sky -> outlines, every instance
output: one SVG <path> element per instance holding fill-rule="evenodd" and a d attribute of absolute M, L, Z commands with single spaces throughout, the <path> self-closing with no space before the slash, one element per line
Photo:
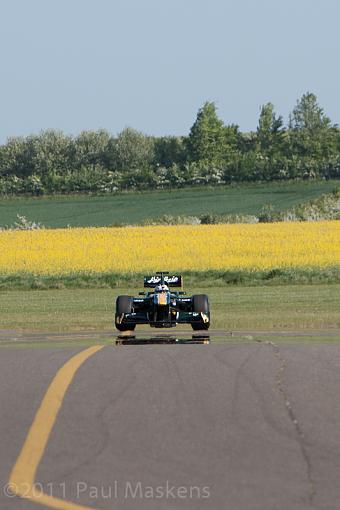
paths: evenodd
<path fill-rule="evenodd" d="M 5 143 L 8 137 L 35 134 L 46 129 L 59 129 L 70 135 L 76 135 L 85 130 L 106 129 L 114 135 L 129 126 L 151 135 L 187 135 L 199 109 L 207 101 L 215 101 L 220 116 L 226 124 L 235 123 L 244 131 L 256 130 L 261 105 L 270 101 L 287 123 L 289 114 L 302 94 L 309 91 L 317 95 L 319 103 L 334 123 L 340 123 L 340 37 L 339 33 L 340 5 L 339 0 L 0 0 L 0 143 Z"/>

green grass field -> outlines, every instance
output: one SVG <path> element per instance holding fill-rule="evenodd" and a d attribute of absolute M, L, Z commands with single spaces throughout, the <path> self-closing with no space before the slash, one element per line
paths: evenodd
<path fill-rule="evenodd" d="M 182 272 L 185 284 L 189 288 L 201 287 L 203 281 L 206 288 L 231 288 L 231 286 L 268 286 L 299 285 L 340 284 L 340 268 L 336 266 L 321 268 L 283 268 L 258 271 L 246 270 L 225 270 L 187 271 Z M 109 288 L 113 289 L 120 288 L 133 288 L 138 286 L 143 280 L 144 273 L 93 273 L 80 272 L 64 275 L 39 275 L 28 273 L 0 274 L 0 291 L 11 290 L 26 290 L 78 289 Z"/>
<path fill-rule="evenodd" d="M 100 226 L 116 224 L 132 224 L 141 222 L 147 219 L 157 219 L 167 214 L 178 215 L 190 215 L 199 216 L 206 213 L 223 214 L 257 214 L 265 204 L 271 203 L 277 211 L 287 209 L 298 203 L 309 200 L 332 190 L 339 185 L 339 181 L 311 181 L 307 182 L 273 183 L 232 186 L 190 188 L 170 191 L 158 191 L 139 193 L 123 193 L 107 196 L 90 196 L 86 195 L 33 198 L 1 198 L 0 203 L 0 226 L 11 225 L 17 220 L 16 215 L 19 214 L 53 228 L 71 226 Z"/>
<path fill-rule="evenodd" d="M 321 330 L 325 331 L 340 328 L 340 284 L 333 285 L 301 286 L 295 285 L 264 287 L 239 287 L 201 288 L 186 287 L 189 293 L 208 293 L 211 304 L 213 329 L 253 331 L 269 330 L 276 331 L 292 331 Z M 140 288 L 118 288 L 114 289 L 74 289 L 35 291 L 1 291 L 0 296 L 1 306 L 0 329 L 9 330 L 62 332 L 67 331 L 115 331 L 113 324 L 113 316 L 116 296 L 120 294 L 136 294 Z M 148 330 L 147 326 L 139 329 Z"/>

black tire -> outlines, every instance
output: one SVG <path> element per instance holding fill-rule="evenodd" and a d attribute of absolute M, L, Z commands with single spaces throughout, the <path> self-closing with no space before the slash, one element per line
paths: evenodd
<path fill-rule="evenodd" d="M 118 296 L 116 302 L 116 313 L 117 315 L 121 315 L 122 313 L 126 314 L 127 313 L 131 313 L 132 309 L 132 300 L 133 298 L 129 296 L 121 295 L 123 296 Z"/>
<path fill-rule="evenodd" d="M 130 296 L 126 296 L 122 295 L 124 296 L 118 296 L 116 302 L 116 312 L 115 319 L 119 316 L 123 314 L 131 313 L 132 309 L 133 298 Z M 120 331 L 132 331 L 134 330 L 136 326 L 135 324 L 131 325 L 120 324 L 115 320 L 115 324 L 117 329 Z"/>
<path fill-rule="evenodd" d="M 208 296 L 203 294 L 201 295 L 192 295 L 192 312 L 202 313 L 206 314 L 210 318 L 210 312 Z M 208 330 L 210 326 L 210 320 L 206 323 L 202 321 L 191 324 L 193 330 L 197 331 L 200 330 Z"/>
<path fill-rule="evenodd" d="M 127 331 L 134 331 L 136 327 L 136 324 L 131 325 L 127 325 L 119 324 L 115 323 L 116 328 L 117 330 L 122 332 Z"/>
<path fill-rule="evenodd" d="M 208 296 L 203 294 L 201 295 L 193 295 L 192 298 L 192 310 L 195 312 L 201 313 L 202 312 L 208 314 L 210 313 Z"/>
<path fill-rule="evenodd" d="M 202 322 L 199 322 L 195 323 L 191 323 L 191 326 L 194 331 L 204 330 L 208 330 L 210 326 L 210 322 L 206 323 Z"/>

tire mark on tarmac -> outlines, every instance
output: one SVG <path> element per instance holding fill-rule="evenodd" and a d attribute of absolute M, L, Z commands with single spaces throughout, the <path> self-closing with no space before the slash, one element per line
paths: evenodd
<path fill-rule="evenodd" d="M 253 378 L 251 378 L 248 372 L 244 370 L 247 364 L 252 359 L 261 352 L 261 348 L 259 344 L 259 348 L 246 357 L 241 363 L 235 375 L 234 386 L 232 401 L 232 416 L 235 421 L 237 414 L 237 409 L 239 397 L 239 389 L 235 388 L 235 384 L 240 386 L 241 382 L 241 377 L 248 386 L 251 392 L 253 392 L 257 399 L 259 409 L 262 414 L 264 420 L 271 428 L 284 437 L 292 437 L 292 434 L 287 435 L 286 429 L 276 422 L 271 413 L 267 407 L 265 398 L 262 391 L 259 386 Z M 218 358 L 216 357 L 221 364 L 230 369 L 233 366 L 227 360 Z M 255 340 L 256 343 L 261 344 L 265 343 L 261 341 Z"/>
<path fill-rule="evenodd" d="M 259 345 L 258 350 L 257 348 L 255 352 L 252 352 L 248 355 L 247 355 L 238 368 L 235 375 L 233 391 L 231 405 L 231 412 L 233 417 L 235 417 L 237 412 L 236 410 L 237 408 L 238 399 L 241 381 L 241 377 L 243 376 L 244 378 L 244 369 L 247 364 L 250 360 L 252 358 L 257 354 L 260 347 Z M 250 384 L 249 379 L 248 382 Z"/>
<path fill-rule="evenodd" d="M 110 429 L 104 418 L 107 408 L 105 407 L 95 416 L 98 421 L 97 426 L 100 431 L 101 442 L 95 451 L 90 451 L 83 461 L 77 462 L 70 468 L 62 473 L 60 476 L 55 478 L 53 481 L 61 483 L 66 479 L 67 479 L 75 472 L 81 468 L 87 466 L 101 455 L 107 446 L 110 435 Z M 115 396 L 107 401 L 107 405 L 114 405 L 125 396 L 129 389 L 135 382 L 136 377 L 134 375 L 127 383 Z M 137 363 L 139 359 L 135 359 L 127 369 L 133 374 L 133 368 Z M 44 452 L 48 455 L 48 452 Z"/>
<path fill-rule="evenodd" d="M 289 395 L 284 385 L 284 373 L 287 366 L 287 362 L 282 356 L 278 345 L 271 341 L 262 341 L 254 338 L 255 343 L 269 346 L 278 362 L 279 366 L 275 379 L 275 385 L 284 402 L 285 407 L 290 421 L 294 427 L 296 441 L 300 450 L 303 461 L 306 467 L 306 475 L 309 488 L 307 496 L 307 500 L 312 508 L 316 508 L 314 505 L 314 499 L 316 496 L 316 482 L 313 475 L 313 467 L 305 442 L 305 437 L 301 423 L 300 423 L 289 399 Z M 272 419 L 267 413 L 262 394 L 255 383 L 244 370 L 247 364 L 253 359 L 255 355 L 259 353 L 259 349 L 255 349 L 257 350 L 246 356 L 239 366 L 235 375 L 234 386 L 232 401 L 232 415 L 235 416 L 238 399 L 238 387 L 242 376 L 249 385 L 250 389 L 256 394 L 259 400 L 261 411 L 266 422 L 272 426 L 277 432 L 282 433 Z M 229 364 L 226 360 L 215 357 L 221 364 L 229 367 Z"/>
<path fill-rule="evenodd" d="M 279 368 L 276 375 L 276 387 L 284 402 L 288 416 L 294 427 L 296 432 L 296 439 L 300 449 L 306 467 L 306 471 L 309 487 L 308 496 L 308 500 L 312 507 L 315 508 L 313 502 L 316 495 L 316 482 L 313 475 L 313 467 L 305 442 L 305 437 L 302 426 L 298 419 L 297 415 L 289 399 L 289 396 L 284 383 L 284 376 L 287 366 L 287 361 L 282 355 L 278 345 L 270 341 L 266 341 L 265 344 L 271 347 L 273 353 L 279 364 Z"/>

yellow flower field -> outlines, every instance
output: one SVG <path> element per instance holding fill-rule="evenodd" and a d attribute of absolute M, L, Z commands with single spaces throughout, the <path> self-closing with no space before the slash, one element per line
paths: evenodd
<path fill-rule="evenodd" d="M 340 221 L 323 221 L 325 222 L 222 225 L 129 227 L 123 228 L 81 228 L 33 231 L 0 231 L 0 274 L 10 274 L 22 272 L 41 274 L 65 274 L 73 272 L 116 272 L 125 273 L 161 270 L 178 271 L 182 270 L 241 269 L 252 270 L 289 267 L 310 268 L 333 266 L 340 266 Z"/>

